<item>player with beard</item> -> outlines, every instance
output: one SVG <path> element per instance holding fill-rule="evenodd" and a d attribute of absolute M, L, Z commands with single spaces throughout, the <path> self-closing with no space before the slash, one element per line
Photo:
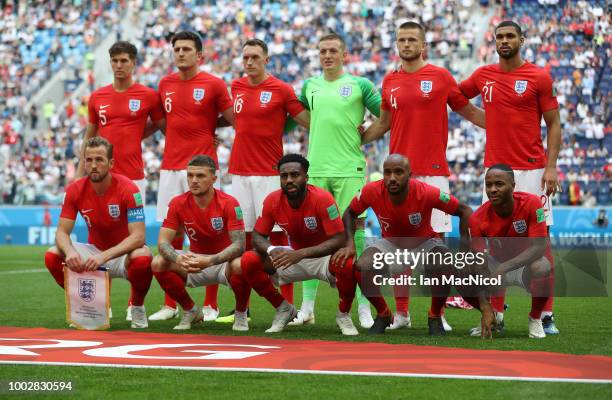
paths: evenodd
<path fill-rule="evenodd" d="M 552 204 L 550 198 L 560 189 L 556 165 L 561 143 L 561 129 L 558 105 L 552 79 L 546 70 L 522 59 L 520 52 L 525 40 L 520 26 L 515 21 L 504 21 L 495 27 L 495 42 L 499 63 L 480 67 L 466 80 L 460 83 L 460 88 L 464 95 L 471 98 L 481 95 L 485 111 L 486 119 L 485 167 L 488 168 L 495 164 L 507 164 L 514 170 L 517 191 L 531 193 L 538 196 L 544 208 L 547 227 L 553 224 Z M 550 297 L 542 314 L 544 329 L 547 334 L 559 334 L 552 313 L 553 297 Z M 504 296 L 501 292 L 492 302 L 494 308 L 498 313 L 500 325 L 503 320 Z M 541 133 L 541 123 L 542 117 L 546 125 L 547 137 L 546 153 L 544 150 Z M 483 188 L 483 205 L 487 200 L 486 192 Z M 473 335 L 479 335 L 476 328 Z"/>
<path fill-rule="evenodd" d="M 430 64 L 425 61 L 426 46 L 424 29 L 419 23 L 410 21 L 400 25 L 396 33 L 396 44 L 402 64 L 395 70 L 385 76 L 382 86 L 382 98 L 380 118 L 368 127 L 362 139 L 363 144 L 381 138 L 390 128 L 390 154 L 402 154 L 410 160 L 411 169 L 415 179 L 434 186 L 447 193 L 450 191 L 448 178 L 449 170 L 446 155 L 448 136 L 448 107 L 476 125 L 484 128 L 485 118 L 483 110 L 472 105 L 461 92 L 455 80 L 448 70 Z M 410 315 L 408 311 L 408 294 L 396 293 L 397 310 L 390 330 L 410 326 Z M 452 231 L 451 216 L 437 209 L 432 209 L 431 224 L 434 231 L 442 235 Z M 451 330 L 450 326 L 443 320 L 446 329 Z"/>
<path fill-rule="evenodd" d="M 415 252 L 449 252 L 445 245 L 432 229 L 430 219 L 434 208 L 460 218 L 460 234 L 465 241 L 468 237 L 468 221 L 472 211 L 469 206 L 460 202 L 453 196 L 433 186 L 412 178 L 409 160 L 401 154 L 390 154 L 383 164 L 384 179 L 367 184 L 353 200 L 343 216 L 346 235 L 346 245 L 333 256 L 332 265 L 336 263 L 341 265 L 345 260 L 355 256 L 355 248 L 351 238 L 356 218 L 370 206 L 380 222 L 382 238 L 364 250 L 355 265 L 355 279 L 359 284 L 364 294 L 377 310 L 377 317 L 369 332 L 373 334 L 383 334 L 391 321 L 391 314 L 384 298 L 380 293 L 380 287 L 373 285 L 373 261 L 376 253 L 394 253 L 399 249 L 407 249 Z M 432 285 L 432 299 L 428 317 L 429 334 L 433 336 L 445 335 L 445 331 L 441 317 L 447 294 L 450 289 L 447 285 Z M 483 312 L 483 323 L 486 327 L 485 336 L 490 336 L 489 326 L 493 318 L 492 310 L 483 296 L 480 301 L 473 299 L 469 301 Z M 423 274 L 438 277 L 451 272 L 450 268 L 432 265 L 426 266 Z M 387 265 L 387 272 L 392 275 L 409 272 L 410 266 L 391 263 Z"/>
<path fill-rule="evenodd" d="M 64 265 L 74 271 L 94 271 L 103 266 L 108 268 L 110 278 L 124 278 L 130 282 L 132 290 L 132 328 L 148 328 L 144 302 L 145 297 L 149 289 L 152 277 L 151 268 L 151 253 L 145 244 L 145 223 L 143 205 L 138 187 L 127 177 L 110 172 L 114 164 L 112 144 L 102 137 L 92 137 L 85 143 L 83 164 L 86 175 L 67 186 L 56 234 L 56 245 L 45 252 L 45 265 L 60 287 L 64 287 Z M 77 213 L 80 213 L 87 226 L 88 234 L 88 243 L 72 242 L 70 236 L 75 224 Z"/>
<path fill-rule="evenodd" d="M 356 283 L 353 278 L 352 259 L 336 266 L 330 264 L 331 255 L 342 246 L 344 239 L 344 227 L 336 204 L 331 194 L 320 188 L 307 184 L 309 163 L 302 155 L 290 154 L 282 157 L 278 163 L 281 190 L 274 191 L 264 199 L 262 215 L 257 221 L 253 234 L 254 251 L 245 252 L 240 260 L 241 268 L 250 286 L 275 307 L 276 311 L 272 325 L 265 333 L 279 333 L 297 314 L 295 307 L 287 301 L 275 287 L 285 284 L 312 279 L 322 280 L 338 288 L 340 298 L 339 309 L 336 315 L 336 321 L 344 335 L 357 335 L 358 332 L 354 326 L 349 313 L 355 295 Z M 275 224 L 279 226 L 287 233 L 291 246 L 273 246 L 268 239 Z"/>
<path fill-rule="evenodd" d="M 241 208 L 236 199 L 212 187 L 217 178 L 215 161 L 208 156 L 198 155 L 189 162 L 187 168 L 187 178 L 190 191 L 171 199 L 168 214 L 160 230 L 158 243 L 160 254 L 153 259 L 152 268 L 161 287 L 176 301 L 182 306 L 184 312 L 182 320 L 174 329 L 179 330 L 191 329 L 192 325 L 203 321 L 202 311 L 196 306 L 185 288 L 221 284 L 229 285 L 236 296 L 236 310 L 233 330 L 244 331 L 249 330 L 246 312 L 250 288 L 237 269 L 237 273 L 232 273 L 230 263 L 243 253 L 245 242 L 245 235 Z M 179 231 L 185 231 L 189 238 L 190 244 L 190 252 L 176 251 L 171 244 Z"/>
<path fill-rule="evenodd" d="M 175 34 L 171 39 L 175 64 L 179 71 L 163 77 L 159 84 L 159 94 L 166 118 L 165 145 L 161 167 L 157 203 L 157 220 L 161 222 L 165 219 L 170 201 L 173 197 L 188 191 L 185 166 L 193 156 L 200 154 L 210 156 L 217 164 L 217 157 L 214 137 L 220 113 L 227 124 L 233 124 L 234 120 L 231 100 L 225 82 L 221 79 L 199 69 L 202 58 L 202 40 L 196 32 L 184 31 Z M 211 285 L 206 288 L 203 311 L 205 321 L 215 320 L 219 314 L 217 302 L 218 285 Z M 178 315 L 176 304 L 170 297 L 166 296 L 164 304 L 161 309 L 150 317 L 151 320 L 163 320 L 172 318 Z M 177 250 L 182 248 L 184 238 L 183 234 L 177 234 L 173 244 Z"/>

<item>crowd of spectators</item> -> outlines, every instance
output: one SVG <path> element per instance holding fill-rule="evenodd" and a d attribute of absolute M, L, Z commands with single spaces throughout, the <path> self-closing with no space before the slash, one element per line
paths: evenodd
<path fill-rule="evenodd" d="M 154 88 L 163 76 L 174 70 L 169 40 L 172 33 L 183 29 L 198 30 L 204 39 L 205 59 L 202 69 L 221 77 L 228 83 L 241 75 L 241 45 L 246 37 L 256 37 L 268 42 L 271 55 L 270 72 L 291 84 L 298 92 L 305 78 L 320 73 L 316 41 L 325 31 L 334 30 L 346 38 L 349 51 L 348 72 L 368 77 L 380 87 L 383 75 L 398 64 L 392 32 L 399 21 L 418 18 L 427 28 L 428 58 L 449 68 L 457 79 L 471 72 L 454 70 L 458 60 L 476 58 L 482 63 L 496 62 L 490 30 L 482 48 L 473 49 L 475 27 L 469 23 L 470 12 L 480 12 L 472 0 L 449 2 L 444 0 L 388 2 L 371 0 L 318 3 L 307 1 L 281 1 L 157 2 L 144 0 L 132 3 L 131 21 L 140 33 L 136 43 L 140 51 L 136 80 Z M 555 78 L 561 106 L 564 142 L 559 161 L 560 176 L 566 182 L 564 196 L 557 196 L 557 202 L 579 204 L 586 198 L 590 202 L 608 202 L 608 196 L 600 196 L 601 187 L 610 183 L 609 159 L 612 143 L 609 139 L 610 118 L 607 106 L 610 85 L 601 84 L 605 70 L 610 77 L 610 45 L 609 16 L 598 2 L 579 2 L 565 7 L 516 1 L 491 21 L 492 26 L 503 17 L 517 18 L 524 27 L 527 38 L 524 54 L 528 60 L 549 69 Z M 0 148 L 0 201 L 9 204 L 59 203 L 64 185 L 74 178 L 76 158 L 87 121 L 86 98 L 73 100 L 64 108 L 55 110 L 53 103 L 25 110 L 25 89 L 34 82 L 29 78 L 16 79 L 2 75 L 2 82 L 13 82 L 13 93 L 20 93 L 11 110 L 5 106 L 0 127 L 3 139 Z M 447 156 L 451 170 L 451 190 L 463 200 L 478 205 L 482 194 L 484 132 L 452 113 L 449 117 L 449 138 Z M 149 185 L 147 203 L 155 202 L 158 181 L 158 174 L 164 143 L 163 136 L 159 133 L 143 142 L 143 155 Z M 79 15 L 81 23 L 76 35 L 82 37 L 100 32 L 97 26 L 116 21 L 119 14 L 115 8 L 88 18 L 86 12 Z M 217 130 L 220 140 L 218 151 L 223 186 L 229 184 L 225 172 L 233 137 L 231 128 Z M 366 146 L 369 174 L 378 171 L 388 148 L 388 139 Z M 309 144 L 306 131 L 298 129 L 285 136 L 285 152 L 304 152 Z M 69 8 L 60 13 L 22 11 L 23 15 L 53 16 L 52 20 L 65 21 L 68 15 L 76 16 L 77 6 L 61 6 Z M 12 53 L 13 59 L 23 59 L 18 45 L 0 48 Z M 37 30 L 38 23 L 19 25 L 17 31 Z M 46 118 L 50 129 L 36 130 L 39 118 Z M 577 182 L 579 202 L 571 194 L 570 182 Z M 20 18 L 13 10 L 5 9 L 3 13 L 16 21 Z M 26 130 L 36 133 L 24 140 Z M 47 68 L 53 68 L 50 56 L 46 61 Z M 559 19 L 549 18 L 552 12 L 559 14 Z"/>

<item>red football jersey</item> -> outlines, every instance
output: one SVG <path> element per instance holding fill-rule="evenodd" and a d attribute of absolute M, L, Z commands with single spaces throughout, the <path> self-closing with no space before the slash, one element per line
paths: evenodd
<path fill-rule="evenodd" d="M 324 190 L 307 184 L 307 195 L 299 209 L 292 208 L 282 190 L 274 191 L 264 199 L 262 214 L 257 220 L 254 230 L 263 235 L 268 236 L 276 223 L 288 236 L 292 248 L 297 250 L 318 245 L 336 234 L 344 231 L 344 226 L 336 204 L 331 194 Z"/>
<path fill-rule="evenodd" d="M 382 237 L 412 237 L 429 238 L 438 236 L 431 227 L 431 211 L 435 208 L 449 214 L 454 214 L 458 208 L 459 202 L 457 198 L 440 190 L 440 189 L 415 179 L 410 179 L 408 195 L 401 205 L 394 205 L 391 201 L 383 180 L 372 182 L 365 185 L 357 196 L 353 198 L 350 207 L 354 213 L 360 214 L 371 207 L 379 220 Z"/>
<path fill-rule="evenodd" d="M 214 188 L 214 195 L 209 204 L 203 209 L 198 206 L 191 192 L 187 192 L 173 198 L 169 204 L 168 215 L 161 226 L 177 231 L 183 228 L 189 239 L 191 252 L 210 255 L 216 254 L 228 247 L 232 243 L 228 231 L 237 230 L 244 230 L 241 208 L 237 200 L 233 197 Z"/>
<path fill-rule="evenodd" d="M 236 133 L 229 162 L 229 173 L 239 175 L 273 176 L 278 174 L 276 164 L 283 154 L 282 135 L 287 115 L 296 116 L 304 110 L 304 106 L 300 103 L 290 85 L 270 75 L 266 80 L 255 86 L 250 85 L 247 76 L 233 81 L 231 90 L 234 101 L 235 129 Z"/>
<path fill-rule="evenodd" d="M 449 176 L 449 171 L 446 156 L 446 150 L 448 138 L 448 121 L 447 104 L 455 111 L 463 108 L 468 104 L 468 100 L 461 92 L 455 80 L 447 70 L 433 65 L 428 64 L 416 72 L 410 73 L 405 71 L 401 68 L 386 75 L 382 85 L 382 99 L 381 108 L 391 113 L 390 153 L 399 153 L 409 158 L 413 174 L 419 176 Z"/>
<path fill-rule="evenodd" d="M 231 100 L 226 85 L 223 80 L 205 72 L 200 72 L 194 78 L 185 81 L 181 80 L 178 73 L 174 73 L 162 78 L 159 84 L 159 93 L 166 118 L 166 133 L 165 146 L 161 168 L 167 170 L 184 170 L 192 157 L 198 154 L 208 155 L 217 162 L 216 149 L 214 145 L 214 134 L 219 114 L 232 106 Z"/>
<path fill-rule="evenodd" d="M 503 241 L 503 238 L 545 238 L 548 236 L 544 210 L 539 196 L 524 192 L 513 192 L 514 205 L 512 214 L 507 217 L 501 217 L 494 210 L 489 200 L 476 210 L 471 216 L 469 221 L 470 233 L 473 241 L 472 246 L 478 250 L 483 250 L 485 246 L 484 241 L 480 238 L 502 238 L 498 245 L 491 246 L 491 254 L 504 259 L 512 258 L 529 246 L 530 242 L 526 240 L 511 240 Z M 547 248 L 547 257 L 551 257 L 550 248 Z"/>
<path fill-rule="evenodd" d="M 112 171 L 124 175 L 133 180 L 139 180 L 145 178 L 142 157 L 141 143 L 148 117 L 155 122 L 164 117 L 157 93 L 152 89 L 138 83 L 134 84 L 124 92 L 116 92 L 112 84 L 98 89 L 91 94 L 88 105 L 89 123 L 98 126 L 98 134 L 108 140 L 114 147 L 113 151 L 114 163 Z"/>
<path fill-rule="evenodd" d="M 77 211 L 81 214 L 88 228 L 88 242 L 103 251 L 116 245 L 129 236 L 128 224 L 134 222 L 144 222 L 143 202 L 138 188 L 131 180 L 124 176 L 117 174 L 112 174 L 110 188 L 102 195 L 98 195 L 94 190 L 88 177 L 80 178 L 67 186 L 60 217 L 76 221 Z"/>
<path fill-rule="evenodd" d="M 485 167 L 499 163 L 509 164 L 513 169 L 526 170 L 544 168 L 546 164 L 546 157 L 542 143 L 541 122 L 543 112 L 559 108 L 553 87 L 553 82 L 547 71 L 526 61 L 522 66 L 510 72 L 501 71 L 499 64 L 488 65 L 478 68 L 467 80 L 460 83 L 460 89 L 469 99 L 481 94 L 486 117 Z"/>

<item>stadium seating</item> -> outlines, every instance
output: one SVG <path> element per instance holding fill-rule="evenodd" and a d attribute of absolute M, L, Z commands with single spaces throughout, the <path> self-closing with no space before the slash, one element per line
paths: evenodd
<path fill-rule="evenodd" d="M 177 1 L 165 2 L 151 11 L 147 2 L 140 2 L 135 21 L 142 33 L 136 45 L 142 49 L 136 76 L 141 83 L 155 87 L 160 78 L 172 70 L 172 58 L 168 42 L 169 33 L 182 29 L 200 30 L 205 43 L 205 70 L 222 77 L 228 82 L 241 75 L 240 48 L 245 37 L 258 37 L 270 44 L 270 71 L 299 90 L 304 79 L 319 72 L 315 39 L 331 28 L 345 36 L 350 50 L 348 71 L 367 77 L 380 86 L 383 75 L 398 63 L 393 42 L 393 31 L 397 21 L 417 17 L 427 26 L 430 57 L 441 59 L 478 58 L 480 62 L 497 62 L 490 32 L 481 57 L 460 44 L 471 37 L 473 29 L 467 22 L 472 1 L 465 1 L 452 7 L 446 1 L 408 2 L 403 7 L 375 2 L 356 3 L 345 1 L 325 4 L 293 1 L 279 2 L 250 0 L 242 1 L 197 2 L 187 5 Z M 26 101 L 52 74 L 65 65 L 80 66 L 93 43 L 88 35 L 106 36 L 120 11 L 116 2 L 103 2 L 100 10 L 86 10 L 87 2 L 80 6 L 64 6 L 45 24 L 48 6 L 41 4 L 18 10 L 7 7 L 2 13 L 0 53 L 13 63 L 12 67 L 0 66 L 0 196 L 0 202 L 15 204 L 58 202 L 64 186 L 73 179 L 75 160 L 86 123 L 86 99 L 74 99 L 68 108 L 59 110 L 24 110 Z M 612 154 L 611 118 L 605 105 L 612 88 L 612 71 L 610 65 L 610 34 L 603 35 L 606 1 L 595 0 L 578 4 L 561 1 L 556 5 L 542 5 L 534 1 L 515 1 L 503 10 L 503 18 L 516 19 L 524 27 L 527 39 L 523 54 L 528 60 L 548 69 L 559 87 L 564 148 L 559 161 L 559 171 L 563 179 L 571 168 L 587 170 L 589 181 L 582 189 L 593 192 L 599 204 L 609 204 Z M 450 113 L 448 158 L 451 171 L 451 191 L 457 190 L 457 179 L 471 163 L 474 178 L 460 188 L 466 199 L 478 205 L 481 197 L 483 132 L 467 123 L 455 113 Z M 163 137 L 159 134 L 145 141 L 143 154 L 149 184 L 147 202 L 155 201 Z M 388 139 L 365 146 L 369 173 L 378 171 L 388 148 Z M 298 130 L 285 136 L 285 151 L 304 152 L 309 140 L 304 131 Z M 223 177 L 232 143 L 232 130 L 220 129 L 219 156 Z M 49 119 L 50 130 L 41 132 L 32 123 L 34 116 Z M 31 21 L 15 33 L 10 29 L 25 17 Z M 593 158 L 585 155 L 590 144 L 598 153 Z M 567 192 L 556 200 L 562 204 L 568 204 Z M 452 70 L 456 77 L 464 76 L 471 71 Z M 17 53 L 4 43 L 18 43 Z M 63 24 L 70 18 L 74 22 L 69 29 Z M 500 21 L 500 17 L 494 17 L 491 26 Z M 224 176 L 222 186 L 230 183 Z"/>

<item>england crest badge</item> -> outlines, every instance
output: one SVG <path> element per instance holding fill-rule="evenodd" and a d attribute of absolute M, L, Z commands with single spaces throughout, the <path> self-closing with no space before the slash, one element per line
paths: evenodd
<path fill-rule="evenodd" d="M 517 94 L 522 95 L 527 89 L 528 85 L 528 81 L 524 80 L 516 80 L 514 89 Z"/>
<path fill-rule="evenodd" d="M 204 99 L 205 95 L 205 89 L 201 88 L 194 88 L 193 93 L 193 99 L 197 102 L 199 102 Z"/>
<path fill-rule="evenodd" d="M 408 216 L 410 224 L 414 226 L 416 226 L 420 224 L 422 219 L 421 214 L 422 213 L 413 213 L 415 214 L 411 214 Z"/>
<path fill-rule="evenodd" d="M 96 283 L 95 279 L 88 279 L 78 278 L 78 292 L 79 296 L 82 300 L 86 302 L 90 302 L 94 300 L 96 292 Z"/>
<path fill-rule="evenodd" d="M 223 229 L 224 225 L 224 223 L 222 217 L 213 217 L 210 219 L 212 228 L 217 231 L 221 231 Z"/>
<path fill-rule="evenodd" d="M 432 91 L 433 87 L 433 82 L 430 80 L 424 80 L 420 81 L 420 88 L 421 90 L 424 94 L 428 94 Z"/>
<path fill-rule="evenodd" d="M 140 109 L 141 103 L 142 102 L 138 99 L 129 99 L 128 105 L 131 112 L 136 112 Z"/>
<path fill-rule="evenodd" d="M 346 98 L 347 97 L 351 96 L 352 92 L 352 87 L 349 85 L 344 85 L 339 89 L 339 93 L 341 96 Z"/>
<path fill-rule="evenodd" d="M 120 208 L 118 204 L 110 204 L 108 205 L 108 209 L 109 215 L 113 218 L 119 218 L 120 214 Z"/>
<path fill-rule="evenodd" d="M 513 226 L 516 232 L 516 233 L 521 234 L 525 233 L 527 230 L 527 225 L 525 220 L 520 220 L 516 221 L 513 221 Z"/>
<path fill-rule="evenodd" d="M 317 222 L 315 217 L 305 217 L 304 220 L 305 225 L 308 229 L 312 230 L 316 230 L 317 228 Z"/>
<path fill-rule="evenodd" d="M 266 91 L 262 91 L 260 94 L 260 101 L 262 104 L 266 104 L 270 102 L 272 98 L 272 92 Z"/>

